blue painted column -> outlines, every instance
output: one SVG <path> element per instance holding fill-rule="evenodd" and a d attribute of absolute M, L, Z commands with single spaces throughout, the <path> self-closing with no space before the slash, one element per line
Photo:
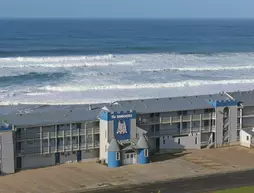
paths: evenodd
<path fill-rule="evenodd" d="M 139 152 L 138 155 L 139 153 L 138 161 L 139 159 L 138 163 L 141 164 L 148 164 L 149 162 L 149 154 L 148 149 L 140 149 L 137 151 Z"/>
<path fill-rule="evenodd" d="M 115 168 L 120 167 L 121 163 L 121 161 L 120 152 L 110 151 L 108 153 L 108 167 L 111 168 Z"/>

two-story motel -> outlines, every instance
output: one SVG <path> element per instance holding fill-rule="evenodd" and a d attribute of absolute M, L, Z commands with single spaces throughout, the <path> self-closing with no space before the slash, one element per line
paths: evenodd
<path fill-rule="evenodd" d="M 104 162 L 110 167 L 117 167 L 124 165 L 137 163 L 142 164 L 148 163 L 151 153 L 167 150 L 196 149 L 218 147 L 234 144 L 240 144 L 251 148 L 254 143 L 254 91 L 241 92 L 236 92 L 207 95 L 177 97 L 169 98 L 148 99 L 117 101 L 110 104 L 76 105 L 53 106 L 47 105 L 32 105 L 0 106 L 0 171 L 4 174 L 13 173 L 22 169 L 42 167 L 71 162 L 77 162 L 95 159 Z"/>

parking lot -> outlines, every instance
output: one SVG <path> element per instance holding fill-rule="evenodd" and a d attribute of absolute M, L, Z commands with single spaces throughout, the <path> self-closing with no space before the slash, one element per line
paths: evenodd
<path fill-rule="evenodd" d="M 138 184 L 187 177 L 195 176 L 227 171 L 240 170 L 250 168 L 254 168 L 254 149 L 250 149 L 234 146 L 215 149 L 208 149 L 189 151 L 172 155 L 160 155 L 153 158 L 153 162 L 151 164 L 143 165 L 130 165 L 115 169 L 110 169 L 105 166 L 95 163 L 74 163 L 50 167 L 24 171 L 11 175 L 0 177 L 0 192 L 6 193 L 11 192 L 27 193 L 29 192 L 33 193 L 58 192 L 62 192 L 83 191 L 89 189 L 128 184 Z"/>

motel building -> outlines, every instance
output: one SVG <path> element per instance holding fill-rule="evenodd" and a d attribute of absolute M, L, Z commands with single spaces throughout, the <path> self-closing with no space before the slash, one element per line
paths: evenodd
<path fill-rule="evenodd" d="M 254 91 L 228 93 L 224 92 L 219 94 L 191 96 L 146 99 L 118 101 L 108 104 L 78 105 L 20 105 L 0 106 L 0 170 L 1 174 L 13 173 L 22 170 L 76 162 L 99 161 L 111 168 L 115 168 L 131 164 L 150 164 L 150 158 L 153 154 L 178 150 L 192 149 L 215 148 L 232 145 L 241 145 L 252 149 L 254 142 Z"/>

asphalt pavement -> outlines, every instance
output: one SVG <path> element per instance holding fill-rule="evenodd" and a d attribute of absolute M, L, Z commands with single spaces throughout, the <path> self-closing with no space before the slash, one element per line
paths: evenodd
<path fill-rule="evenodd" d="M 126 186 L 111 188 L 107 188 L 99 190 L 93 191 L 84 191 L 81 193 L 157 193 L 159 189 L 163 193 L 203 193 L 212 191 L 237 187 L 245 186 L 254 185 L 254 170 L 250 170 L 246 171 L 243 171 L 231 173 L 219 174 L 212 175 L 199 177 L 182 179 L 171 181 L 165 182 L 161 182 L 150 184 L 134 186 Z"/>

